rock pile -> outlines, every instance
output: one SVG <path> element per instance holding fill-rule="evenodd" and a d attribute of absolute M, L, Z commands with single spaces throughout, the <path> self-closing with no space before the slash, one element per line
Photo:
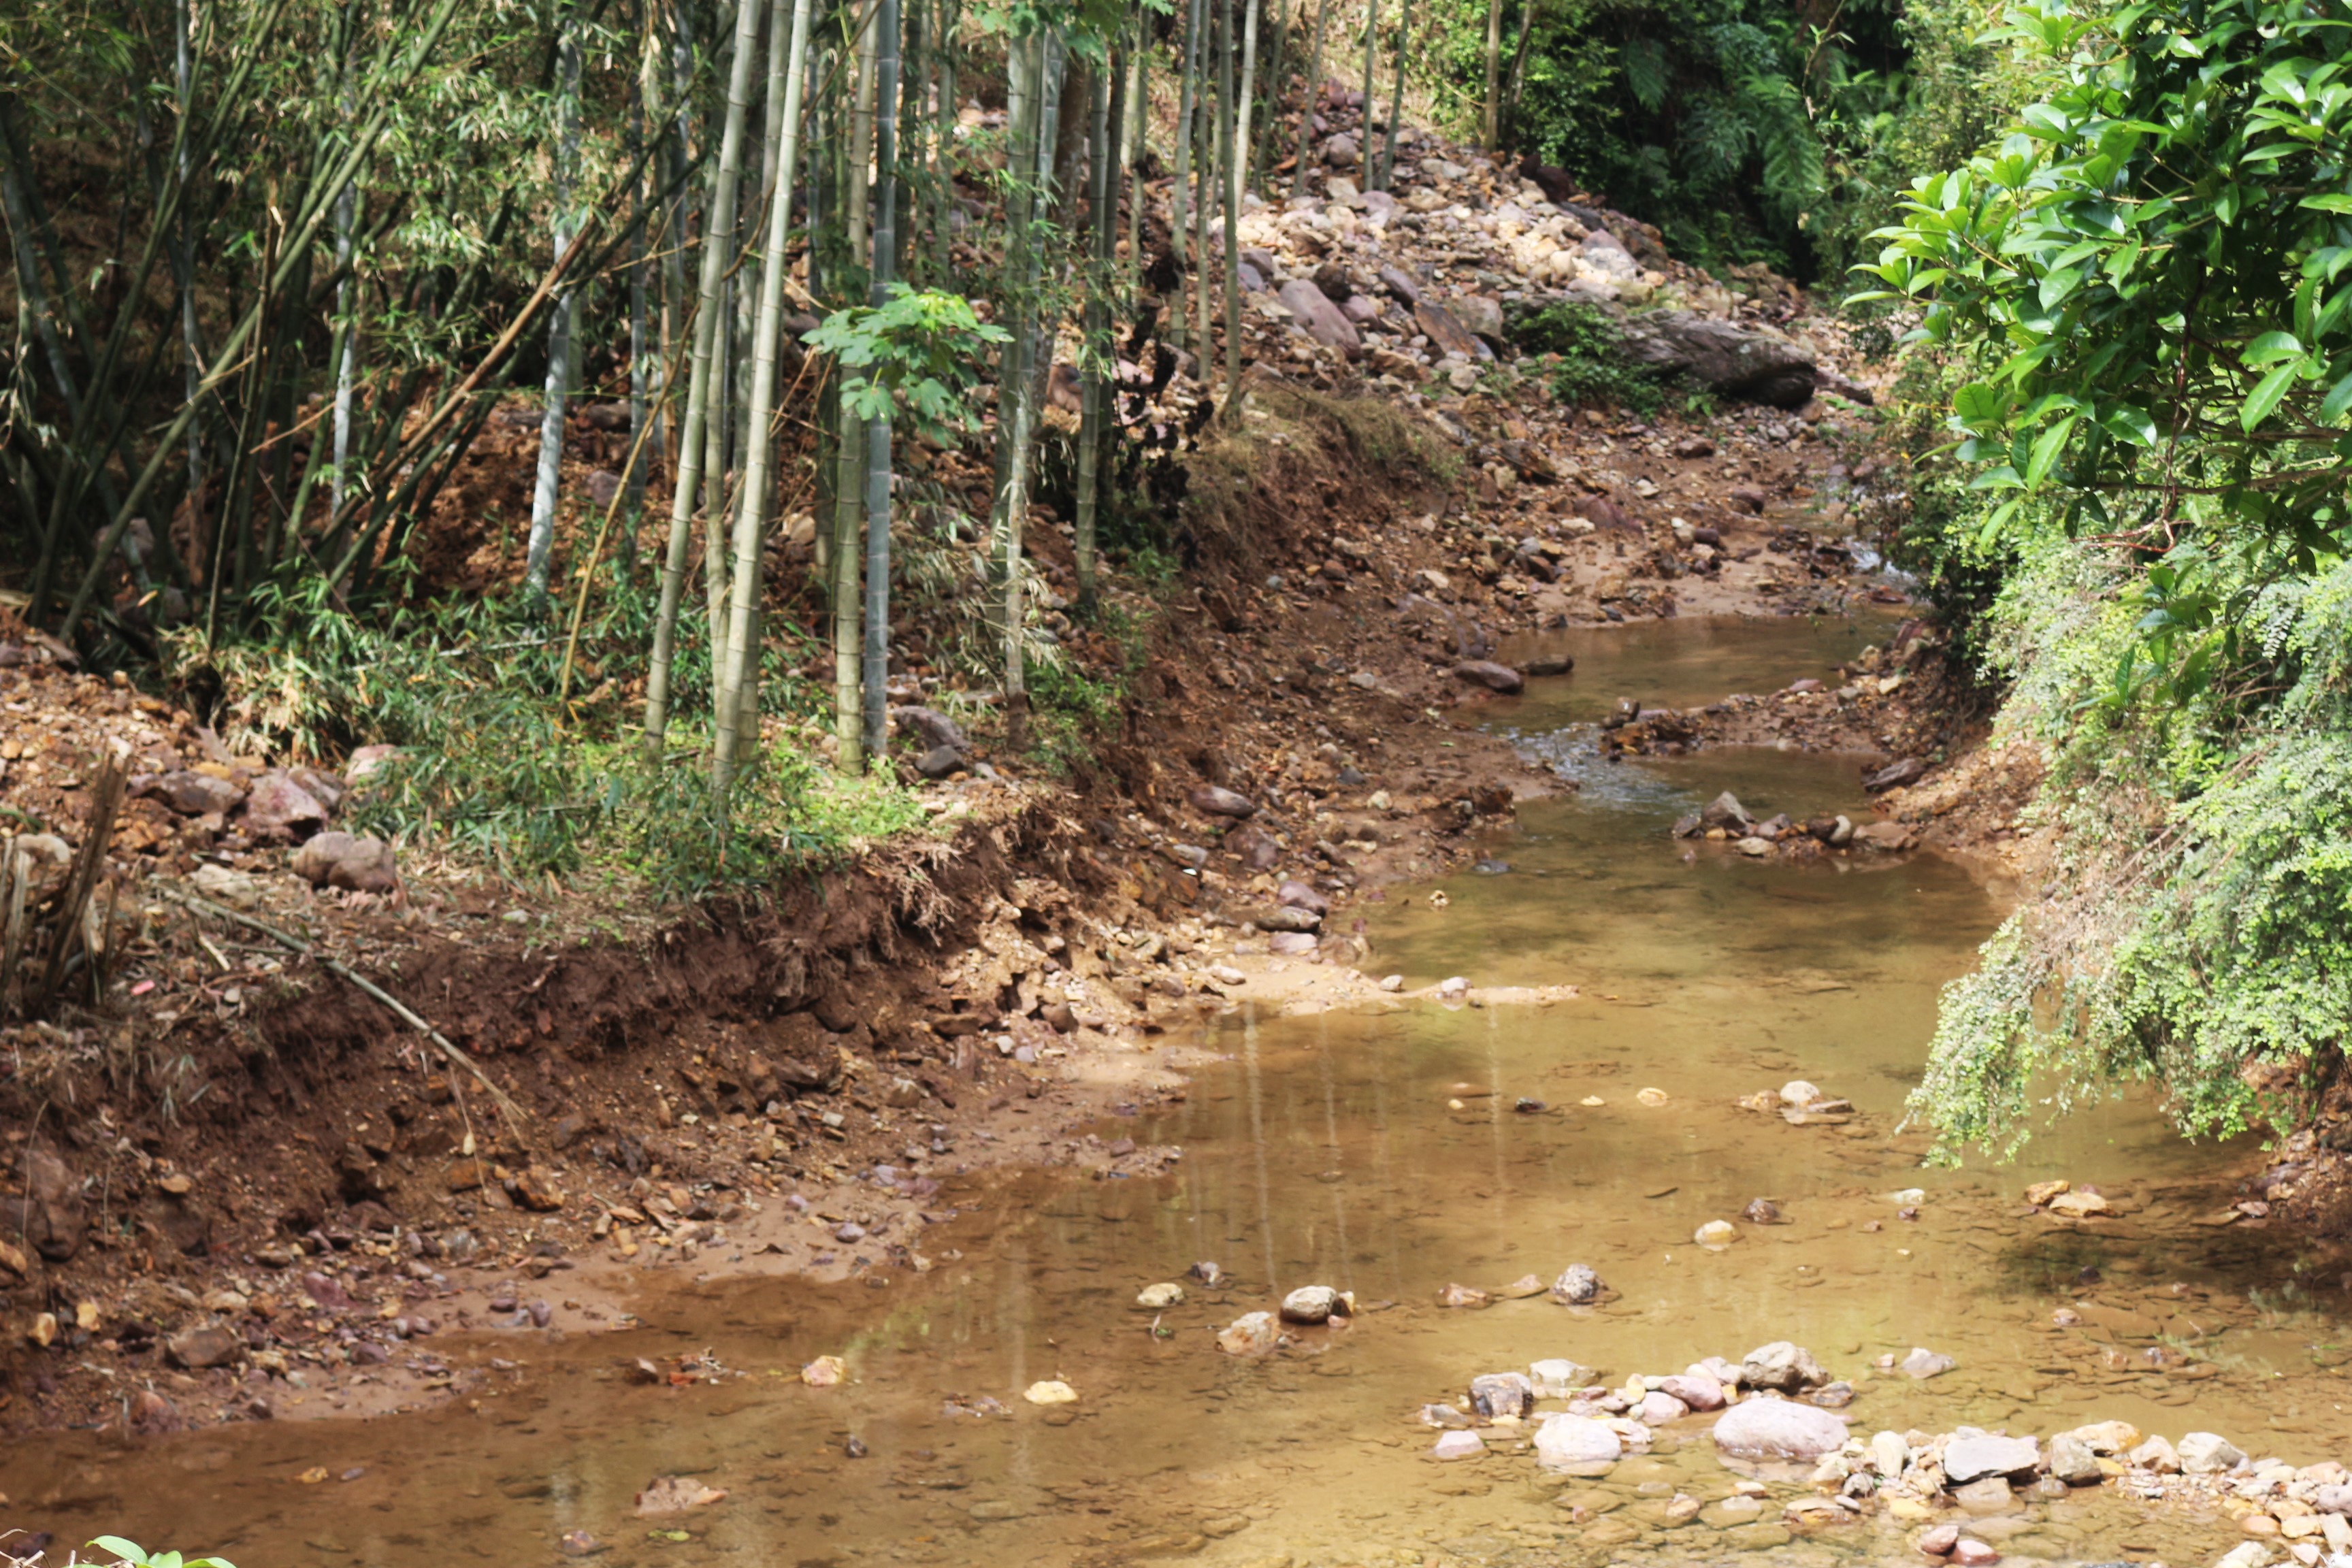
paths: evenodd
<path fill-rule="evenodd" d="M 2302 1568 L 2352 1555 L 2352 1472 L 2335 1461 L 2299 1466 L 2273 1458 L 2254 1458 L 2220 1434 L 2192 1431 L 2174 1443 L 2116 1419 L 2079 1426 L 2047 1438 L 1961 1426 L 1946 1433 L 1882 1429 L 1864 1438 L 1830 1408 L 1853 1397 L 1803 1346 L 1778 1341 L 1751 1351 L 1738 1363 L 1712 1356 L 1676 1374 L 1635 1374 L 1613 1389 L 1575 1362 L 1553 1360 L 1472 1378 L 1461 1404 L 1425 1405 L 1414 1419 L 1444 1432 L 1430 1453 L 1437 1459 L 1474 1458 L 1491 1452 L 1532 1452 L 1540 1468 L 1579 1476 L 1604 1475 L 1622 1456 L 1649 1449 L 1675 1424 L 1706 1416 L 1714 1448 L 1735 1468 L 1761 1466 L 1787 1489 L 1782 1521 L 1795 1529 L 1874 1515 L 1921 1527 L 1912 1542 L 1928 1559 L 1979 1568 L 1999 1562 L 1999 1550 L 1969 1533 L 1974 1520 L 1986 1520 L 1985 1532 L 2024 1504 L 2106 1484 L 2132 1497 L 2235 1518 L 2249 1541 L 2223 1556 L 2214 1568 L 2267 1568 L 2283 1555 Z M 1916 1348 L 1900 1366 L 1916 1378 L 1948 1370 L 1950 1358 Z M 1761 1500 L 1771 1488 L 1742 1481 L 1742 1494 Z M 1742 1506 L 1727 1518 L 1757 1519 Z M 1697 1516 L 1696 1501 L 1677 1521 Z"/>

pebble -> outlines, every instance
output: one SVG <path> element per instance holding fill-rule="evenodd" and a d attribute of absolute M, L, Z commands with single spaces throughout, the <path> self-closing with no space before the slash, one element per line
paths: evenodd
<path fill-rule="evenodd" d="M 1696 1228 L 1692 1239 L 1703 1247 L 1718 1250 L 1728 1247 L 1738 1239 L 1738 1231 L 1729 1222 L 1717 1219 L 1707 1222 Z"/>
<path fill-rule="evenodd" d="M 1442 1462 L 1475 1458 L 1486 1452 L 1486 1445 L 1476 1432 L 1468 1430 L 1450 1430 L 1440 1436 L 1431 1449 L 1431 1457 Z"/>
<path fill-rule="evenodd" d="M 1146 1287 L 1137 1297 L 1137 1305 L 1149 1310 L 1159 1310 L 1180 1304 L 1186 1299 L 1181 1286 L 1170 1282 L 1163 1282 Z"/>
<path fill-rule="evenodd" d="M 1039 1405 L 1056 1405 L 1076 1403 L 1079 1395 L 1067 1383 L 1057 1380 L 1043 1380 L 1032 1384 L 1024 1392 L 1024 1396 L 1028 1403 Z"/>
<path fill-rule="evenodd" d="M 2000 1553 L 1987 1542 L 1971 1538 L 1962 1537 L 1952 1551 L 1950 1561 L 1963 1568 L 1988 1568 L 2000 1561 Z"/>

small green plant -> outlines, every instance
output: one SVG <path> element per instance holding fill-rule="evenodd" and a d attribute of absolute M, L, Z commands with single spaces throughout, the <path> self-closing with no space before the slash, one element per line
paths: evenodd
<path fill-rule="evenodd" d="M 887 418 L 902 410 L 920 433 L 939 445 L 951 445 L 959 433 L 976 425 L 966 396 L 982 362 L 982 347 L 1009 341 L 1006 330 L 980 321 L 967 299 L 942 290 L 917 290 L 903 283 L 889 285 L 889 299 L 881 306 L 857 306 L 836 311 L 802 339 L 809 346 L 832 354 L 848 373 L 840 390 L 845 404 L 860 419 Z"/>
<path fill-rule="evenodd" d="M 1667 389 L 1656 374 L 1627 359 L 1622 329 L 1614 319 L 1593 304 L 1562 300 L 1524 316 L 1515 330 L 1515 339 L 1526 352 L 1557 356 L 1550 374 L 1554 398 L 1573 407 L 1622 408 L 1645 417 L 1656 415 L 1665 405 Z"/>
<path fill-rule="evenodd" d="M 151 1555 L 136 1543 L 117 1536 L 100 1536 L 88 1543 L 95 1549 L 110 1554 L 126 1568 L 235 1568 L 225 1559 L 211 1557 L 184 1558 L 179 1552 L 164 1552 Z"/>

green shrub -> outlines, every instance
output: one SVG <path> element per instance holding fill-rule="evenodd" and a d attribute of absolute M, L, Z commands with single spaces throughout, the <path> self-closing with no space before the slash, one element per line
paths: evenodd
<path fill-rule="evenodd" d="M 1625 355 L 1622 330 L 1614 317 L 1597 305 L 1562 300 L 1523 316 L 1513 329 L 1513 341 L 1526 353 L 1554 356 L 1549 383 L 1556 400 L 1574 407 L 1622 408 L 1649 418 L 1666 405 L 1667 385 L 1654 372 L 1631 363 Z"/>

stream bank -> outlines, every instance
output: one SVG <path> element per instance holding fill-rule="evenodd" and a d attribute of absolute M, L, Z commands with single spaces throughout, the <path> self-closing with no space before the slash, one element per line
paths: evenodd
<path fill-rule="evenodd" d="M 2341 1340 L 2325 1252 L 2233 1206 L 2245 1152 L 2182 1145 L 2144 1101 L 2076 1115 L 1997 1176 L 1918 1169 L 1926 1138 L 1900 1122 L 1939 984 L 1962 965 L 1998 910 L 1976 877 L 1939 856 L 1878 855 L 1801 864 L 1700 851 L 1667 832 L 1694 805 L 1727 789 L 1774 813 L 1864 810 L 1851 759 L 1763 747 L 1609 760 L 1591 719 L 1602 652 L 1481 721 L 1575 782 L 1478 841 L 1486 868 L 1393 885 L 1359 901 L 1372 954 L 1416 1000 L 1282 1016 L 1281 984 L 1336 967 L 1277 957 L 1235 926 L 1213 931 L 1202 954 L 1244 974 L 1213 1013 L 1171 1024 L 1126 1052 L 1174 1086 L 1086 1120 L 1057 1101 L 1051 1166 L 928 1167 L 938 1190 L 906 1198 L 896 1162 L 743 1203 L 691 1259 L 656 1268 L 608 1244 L 545 1271 L 420 1263 L 447 1325 L 375 1369 L 289 1356 L 288 1376 L 256 1368 L 279 1417 L 157 1438 L 76 1431 L 8 1452 L 9 1519 L 68 1540 L 104 1528 L 246 1554 L 404 1564 L 468 1553 L 688 1561 L 781 1548 L 798 1561 L 961 1563 L 1016 1553 L 1059 1563 L 1540 1564 L 1742 1560 L 1811 1568 L 1914 1555 L 1913 1540 L 1948 1522 L 2020 1564 L 2129 1558 L 2204 1563 L 2249 1534 L 2248 1519 L 2279 1520 L 2341 1433 Z M 1892 1431 L 1923 1486 L 1960 1426 L 2050 1436 L 2106 1420 L 2173 1439 L 2214 1431 L 2291 1469 L 2137 1493 L 2130 1483 L 1874 1493 L 1849 1512 L 1814 1470 L 1725 1466 L 1706 1415 L 1663 1412 L 1645 1446 L 1594 1475 L 1542 1470 L 1523 1427 L 1487 1421 L 1477 1458 L 1440 1463 L 1424 1406 L 1468 1407 L 1470 1380 L 1565 1358 L 1589 1375 L 1537 1413 L 1784 1339 L 1811 1349 L 1861 1443 Z M 1739 684 L 1724 668 L 1825 666 L 1846 634 L 1790 622 L 1701 626 L 1663 662 L 1627 658 L 1611 685 Z M 1353 1294 L 1346 1321 L 1295 1328 L 1265 1355 L 1225 1354 L 1219 1332 L 1307 1284 Z M 906 1237 L 910 1260 L 829 1281 L 761 1273 L 770 1259 L 872 1251 L 867 1237 Z M 1847 1103 L 1793 1121 L 1778 1111 L 1793 1079 Z M 413 1415 L 343 1423 L 381 1389 L 429 1402 Z M 1598 1276 L 1591 1301 L 1564 1306 L 1545 1287 L 1575 1263 Z M 2064 1180 L 2100 1205 L 2027 1204 L 2027 1184 Z M 298 1314 L 346 1326 L 375 1304 Z"/>

